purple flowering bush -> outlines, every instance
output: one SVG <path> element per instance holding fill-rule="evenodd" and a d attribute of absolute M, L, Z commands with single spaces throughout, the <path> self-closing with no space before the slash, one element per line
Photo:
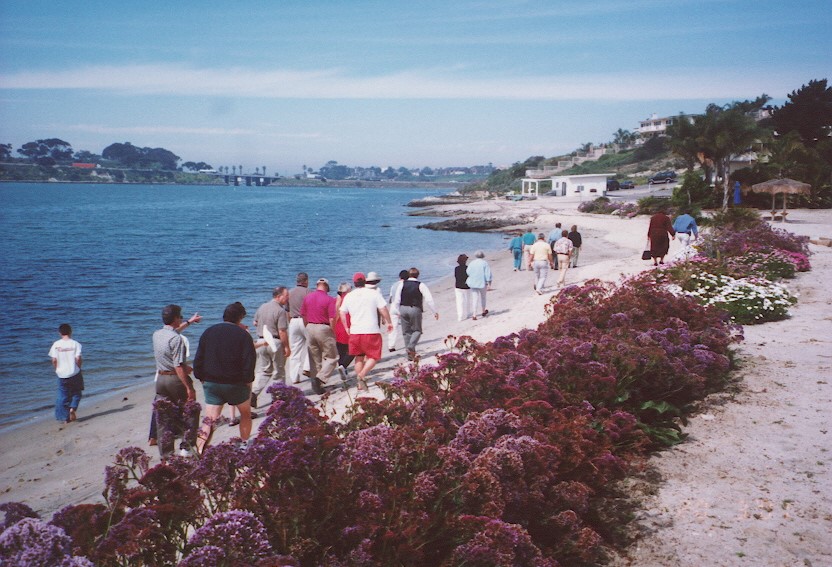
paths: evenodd
<path fill-rule="evenodd" d="M 385 399 L 358 398 L 344 423 L 332 423 L 296 388 L 275 384 L 269 389 L 273 401 L 256 438 L 248 447 L 232 442 L 211 446 L 197 459 L 175 457 L 151 468 L 149 457 L 137 447 L 123 449 L 107 469 L 103 503 L 64 507 L 48 525 L 60 557 L 84 557 L 100 566 L 133 565 L 281 565 L 351 567 L 385 565 L 439 566 L 590 565 L 602 560 L 612 528 L 605 501 L 610 489 L 650 447 L 679 440 L 678 419 L 690 403 L 722 385 L 731 366 L 731 347 L 742 335 L 717 309 L 701 307 L 693 298 L 670 294 L 648 278 L 611 285 L 595 281 L 568 288 L 550 302 L 544 324 L 483 344 L 466 337 L 450 340 L 453 348 L 432 366 L 402 366 L 393 380 L 381 384 Z M 15 505 L 6 510 L 9 558 L 27 547 L 16 534 L 33 521 L 31 510 Z"/>

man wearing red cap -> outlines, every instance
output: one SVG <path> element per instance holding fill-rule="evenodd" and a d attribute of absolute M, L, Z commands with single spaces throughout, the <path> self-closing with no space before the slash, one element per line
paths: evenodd
<path fill-rule="evenodd" d="M 358 380 L 358 390 L 367 390 L 366 377 L 380 359 L 382 350 L 382 340 L 381 329 L 379 325 L 379 314 L 386 326 L 388 333 L 392 327 L 392 323 L 385 299 L 377 290 L 366 287 L 367 279 L 363 273 L 359 272 L 354 274 L 353 279 L 355 289 L 345 296 L 340 308 L 342 321 L 346 321 L 346 314 L 350 315 L 349 326 L 344 326 L 349 336 L 349 354 L 355 356 L 355 368 Z"/>

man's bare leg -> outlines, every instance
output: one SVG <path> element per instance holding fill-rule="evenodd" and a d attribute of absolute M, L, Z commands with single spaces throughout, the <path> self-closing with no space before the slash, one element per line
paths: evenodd
<path fill-rule="evenodd" d="M 239 427 L 241 439 L 245 442 L 249 440 L 252 428 L 252 421 L 250 401 L 249 399 L 235 407 L 240 411 L 240 422 Z"/>
<path fill-rule="evenodd" d="M 214 424 L 219 418 L 222 412 L 223 405 L 206 405 L 205 412 L 205 417 L 199 434 L 197 440 L 197 450 L 199 454 L 202 454 L 210 442 L 214 429 Z"/>

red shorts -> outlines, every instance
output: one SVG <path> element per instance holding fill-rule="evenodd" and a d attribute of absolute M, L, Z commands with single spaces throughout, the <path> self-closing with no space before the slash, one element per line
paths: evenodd
<path fill-rule="evenodd" d="M 350 334 L 349 339 L 349 354 L 356 356 L 365 356 L 377 360 L 381 360 L 382 346 L 382 338 L 381 334 Z"/>

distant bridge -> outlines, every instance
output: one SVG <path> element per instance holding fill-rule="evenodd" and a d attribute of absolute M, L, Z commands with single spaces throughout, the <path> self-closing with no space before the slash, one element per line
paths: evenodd
<path fill-rule="evenodd" d="M 278 176 L 270 176 L 255 174 L 235 174 L 213 173 L 212 176 L 223 179 L 227 185 L 231 185 L 238 186 L 242 185 L 251 186 L 267 186 L 281 178 Z"/>

